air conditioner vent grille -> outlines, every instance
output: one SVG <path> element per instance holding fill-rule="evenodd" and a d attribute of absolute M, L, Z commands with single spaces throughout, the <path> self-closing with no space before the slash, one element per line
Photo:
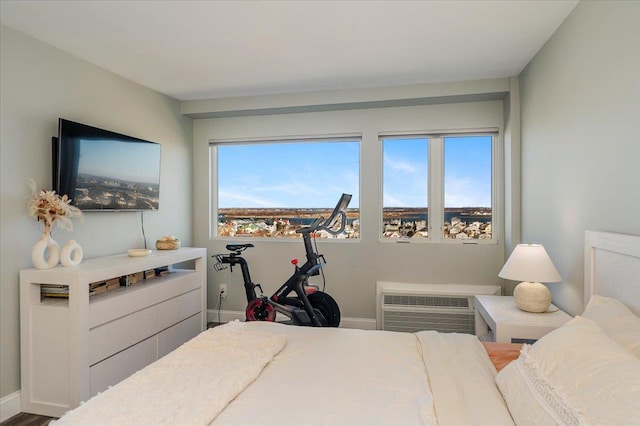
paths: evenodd
<path fill-rule="evenodd" d="M 463 314 L 457 313 L 453 314 L 421 312 L 397 311 L 386 311 L 384 315 L 384 329 L 389 331 L 412 332 L 410 333 L 426 330 L 433 330 L 441 332 L 451 332 L 473 334 L 475 326 L 474 318 L 474 314 Z"/>
<path fill-rule="evenodd" d="M 474 297 L 479 294 L 500 295 L 500 286 L 473 285 L 463 284 L 418 284 L 378 281 L 376 285 L 376 323 L 378 329 L 405 332 L 415 332 L 423 330 L 433 330 L 441 332 L 451 332 L 475 334 L 475 320 Z"/>
<path fill-rule="evenodd" d="M 413 306 L 436 307 L 458 308 L 469 309 L 469 297 L 440 296 L 424 295 L 404 295 L 384 294 L 384 305 L 389 306 Z"/>

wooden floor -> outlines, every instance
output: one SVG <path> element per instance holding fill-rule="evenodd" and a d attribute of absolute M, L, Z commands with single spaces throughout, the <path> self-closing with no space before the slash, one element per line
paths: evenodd
<path fill-rule="evenodd" d="M 0 426 L 44 426 L 48 425 L 51 421 L 56 419 L 56 418 L 24 413 L 19 413 L 21 414 L 16 415 L 1 423 L 0 422 Z"/>

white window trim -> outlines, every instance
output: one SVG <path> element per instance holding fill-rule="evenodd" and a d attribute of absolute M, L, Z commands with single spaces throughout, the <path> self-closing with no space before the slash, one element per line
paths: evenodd
<path fill-rule="evenodd" d="M 378 242 L 386 244 L 408 243 L 415 244 L 454 244 L 491 245 L 498 244 L 501 238 L 502 220 L 502 207 L 500 195 L 504 185 L 503 164 L 502 160 L 504 148 L 501 135 L 498 128 L 489 128 L 485 129 L 471 129 L 444 131 L 402 132 L 378 132 L 379 165 L 380 175 L 378 221 Z M 444 137 L 458 135 L 492 135 L 492 238 L 484 240 L 477 239 L 461 240 L 443 237 L 444 218 Z M 383 139 L 406 137 L 425 138 L 429 140 L 428 153 L 428 203 L 429 217 L 428 230 L 429 234 L 428 238 L 418 238 L 414 239 L 402 238 L 385 238 L 381 236 L 384 224 L 383 216 L 384 206 L 384 164 Z M 439 214 L 431 214 L 435 211 Z"/>
<path fill-rule="evenodd" d="M 329 141 L 334 142 L 345 142 L 358 141 L 358 189 L 360 198 L 362 193 L 362 178 L 363 168 L 362 164 L 363 144 L 363 134 L 359 132 L 349 133 L 329 134 L 274 136 L 267 137 L 241 138 L 208 139 L 209 160 L 208 171 L 210 189 L 209 193 L 208 230 L 209 240 L 214 240 L 234 242 L 243 241 L 266 241 L 280 243 L 296 243 L 299 239 L 289 238 L 255 237 L 242 238 L 218 235 L 217 215 L 218 211 L 218 186 L 219 182 L 217 170 L 218 159 L 217 154 L 219 150 L 211 148 L 223 144 L 298 143 L 308 143 Z M 349 239 L 337 239 L 331 238 L 323 239 L 323 243 L 335 243 L 346 244 L 359 243 L 362 239 L 362 231 L 358 238 Z M 359 220 L 362 225 L 362 200 L 360 199 L 359 206 Z"/>

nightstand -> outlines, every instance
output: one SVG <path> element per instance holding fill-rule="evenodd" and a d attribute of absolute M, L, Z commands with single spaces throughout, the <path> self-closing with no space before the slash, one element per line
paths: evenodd
<path fill-rule="evenodd" d="M 549 332 L 558 328 L 571 319 L 569 315 L 552 304 L 546 313 L 531 313 L 520 310 L 516 305 L 513 296 L 482 296 L 475 296 L 475 327 L 476 335 L 482 341 L 487 341 L 513 343 L 531 343 Z"/>

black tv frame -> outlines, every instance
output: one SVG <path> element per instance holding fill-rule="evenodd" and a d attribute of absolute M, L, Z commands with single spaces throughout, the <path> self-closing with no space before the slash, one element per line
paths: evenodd
<path fill-rule="evenodd" d="M 64 122 L 92 129 L 97 133 L 103 133 L 108 135 L 115 140 L 120 140 L 124 142 L 145 143 L 157 145 L 161 149 L 161 144 L 154 142 L 100 128 L 66 119 L 59 118 L 58 137 L 52 137 L 52 187 L 56 192 L 61 194 L 61 157 L 61 141 L 60 141 L 63 123 Z M 157 200 L 154 206 L 148 208 L 142 207 L 121 207 L 111 206 L 104 208 L 96 208 L 79 205 L 73 199 L 77 194 L 69 195 L 72 200 L 72 204 L 84 211 L 142 211 L 159 210 L 160 174 L 160 163 L 158 163 Z M 161 161 L 161 153 L 158 160 Z"/>

